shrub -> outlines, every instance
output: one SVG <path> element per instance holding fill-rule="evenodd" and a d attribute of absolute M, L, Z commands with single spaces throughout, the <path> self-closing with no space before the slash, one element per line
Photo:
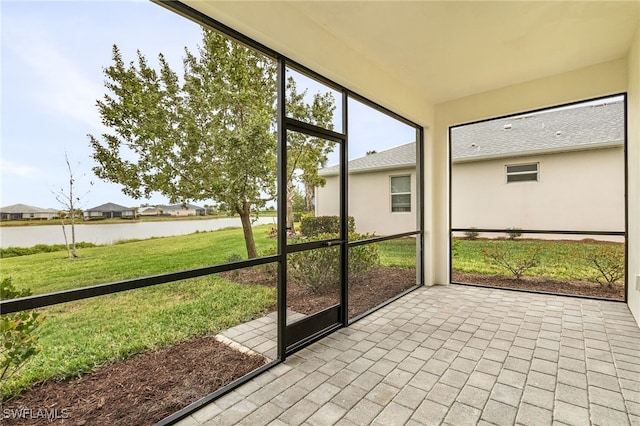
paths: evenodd
<path fill-rule="evenodd" d="M 523 276 L 525 272 L 539 264 L 540 254 L 540 246 L 528 246 L 520 245 L 507 241 L 490 243 L 481 248 L 483 255 L 493 263 L 505 269 L 514 275 L 518 280 Z"/>
<path fill-rule="evenodd" d="M 291 253 L 288 257 L 288 277 L 295 284 L 308 289 L 314 294 L 326 294 L 336 290 L 339 286 L 340 268 L 340 248 L 336 246 Z M 352 278 L 367 271 L 380 263 L 378 244 L 372 243 L 349 248 L 348 275 Z M 314 241 L 335 238 L 335 233 L 324 233 L 303 241 Z M 370 235 L 353 233 L 349 235 L 351 241 L 370 238 Z"/>
<path fill-rule="evenodd" d="M 587 266 L 596 271 L 596 275 L 588 277 L 589 280 L 596 282 L 602 286 L 612 287 L 614 283 L 624 278 L 625 274 L 625 256 L 623 247 L 606 244 L 602 244 L 587 251 L 584 256 Z"/>
<path fill-rule="evenodd" d="M 37 344 L 37 338 L 34 333 L 44 318 L 37 312 L 33 310 L 29 311 L 22 311 L 14 313 L 0 315 L 0 383 L 4 380 L 8 379 L 26 363 L 28 359 L 40 352 L 41 348 Z M 28 296 L 32 293 L 27 289 L 20 291 L 15 289 L 10 278 L 4 278 L 0 284 L 0 298 L 4 300 Z"/>
<path fill-rule="evenodd" d="M 300 230 L 302 234 L 308 237 L 314 237 L 321 234 L 338 234 L 340 230 L 340 221 L 338 216 L 321 216 L 317 217 L 309 216 L 302 216 L 301 221 Z M 353 216 L 348 216 L 348 233 L 355 233 L 355 220 Z"/>
<path fill-rule="evenodd" d="M 477 228 L 472 227 L 471 230 L 463 232 L 467 240 L 475 240 L 478 238 L 479 234 L 480 233 L 475 230 Z"/>
<path fill-rule="evenodd" d="M 339 285 L 340 262 L 339 261 L 339 247 L 332 247 L 310 250 L 293 253 L 288 256 L 288 279 L 293 283 L 307 289 L 316 294 L 326 294 L 335 291 Z"/>
<path fill-rule="evenodd" d="M 350 247 L 348 253 L 348 270 L 349 278 L 352 279 L 359 275 L 364 273 L 371 269 L 371 268 L 380 264 L 379 248 L 377 243 L 371 243 Z M 352 233 L 349 240 L 353 241 L 370 238 L 373 236 L 367 234 L 358 234 Z"/>
<path fill-rule="evenodd" d="M 43 244 L 38 244 L 32 247 L 9 247 L 0 249 L 0 258 L 6 258 L 22 256 L 41 253 L 45 253 L 66 250 L 66 246 L 62 244 L 47 245 Z M 84 248 L 95 247 L 95 244 L 86 242 L 76 242 L 76 248 Z"/>
<path fill-rule="evenodd" d="M 518 228 L 509 228 L 507 234 L 510 240 L 514 240 L 522 235 L 522 233 L 520 229 Z"/>

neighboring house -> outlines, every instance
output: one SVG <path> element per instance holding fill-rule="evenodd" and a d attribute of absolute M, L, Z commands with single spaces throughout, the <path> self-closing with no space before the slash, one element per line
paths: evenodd
<path fill-rule="evenodd" d="M 102 205 L 91 208 L 84 211 L 84 216 L 85 220 L 95 219 L 100 218 L 125 218 L 130 219 L 136 217 L 136 210 L 132 208 L 127 207 L 115 204 L 116 203 L 107 203 Z"/>
<path fill-rule="evenodd" d="M 348 164 L 348 201 L 349 215 L 354 217 L 357 233 L 374 233 L 378 235 L 387 235 L 417 230 L 416 213 L 416 143 L 412 142 L 352 160 Z M 319 170 L 319 174 L 326 179 L 326 185 L 316 188 L 316 216 L 338 215 L 340 199 L 338 189 L 339 183 L 339 166 L 332 166 Z"/>
<path fill-rule="evenodd" d="M 162 214 L 162 209 L 157 207 L 149 206 L 147 207 L 140 207 L 138 211 L 138 216 L 158 216 Z"/>
<path fill-rule="evenodd" d="M 624 105 L 621 100 L 602 104 L 584 104 L 578 107 L 528 114 L 451 128 L 451 144 L 452 228 L 478 228 L 503 229 L 512 227 L 533 230 L 614 231 L 625 231 L 625 198 Z"/>
<path fill-rule="evenodd" d="M 46 220 L 58 217 L 58 211 L 54 209 L 49 209 L 36 207 L 23 204 L 16 204 L 0 208 L 0 220 L 28 220 L 32 219 L 36 220 L 39 219 Z"/>
<path fill-rule="evenodd" d="M 488 121 L 451 129 L 452 228 L 469 228 L 594 231 L 625 231 L 624 105 L 622 100 L 603 104 L 582 106 Z M 415 142 L 349 161 L 349 214 L 355 217 L 357 231 L 383 235 L 412 230 L 416 223 Z M 318 171 L 326 180 L 326 185 L 316 189 L 316 215 L 337 215 L 339 207 L 338 186 L 338 166 L 332 166 Z"/>
<path fill-rule="evenodd" d="M 206 212 L 205 208 L 197 206 L 190 204 L 174 204 L 176 205 L 161 206 L 162 214 L 166 215 L 177 216 L 188 216 L 205 215 Z"/>

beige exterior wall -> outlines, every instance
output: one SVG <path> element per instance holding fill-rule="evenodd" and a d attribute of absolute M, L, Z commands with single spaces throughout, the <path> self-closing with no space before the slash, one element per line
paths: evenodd
<path fill-rule="evenodd" d="M 355 218 L 356 232 L 374 234 L 381 236 L 413 231 L 418 228 L 416 220 L 416 174 L 415 169 L 398 169 L 367 173 L 349 174 L 348 187 L 348 207 L 349 215 Z M 339 211 L 339 180 L 337 175 L 326 178 L 326 185 L 317 189 L 316 196 L 316 215 L 320 216 L 329 215 L 337 215 Z M 406 176 L 411 175 L 411 212 L 391 212 L 390 177 L 395 176 Z"/>
<path fill-rule="evenodd" d="M 628 233 L 629 237 L 627 242 L 628 254 L 628 270 L 629 284 L 627 296 L 628 305 L 640 326 L 640 121 L 640 27 L 635 34 L 633 44 L 628 57 L 628 113 L 627 117 L 628 145 Z"/>
<path fill-rule="evenodd" d="M 195 209 L 185 209 L 175 210 L 172 209 L 164 211 L 165 214 L 168 214 L 172 216 L 195 216 L 197 213 Z"/>
<path fill-rule="evenodd" d="M 586 151 L 458 163 L 452 165 L 452 228 L 494 228 L 501 229 L 514 227 L 522 229 L 553 230 L 624 231 L 625 210 L 624 185 L 624 150 L 620 147 Z M 520 182 L 506 183 L 506 165 L 538 163 L 539 177 L 538 182 Z"/>
<path fill-rule="evenodd" d="M 629 285 L 628 298 L 629 306 L 640 325 L 640 293 L 636 284 L 640 270 L 640 130 L 638 123 L 640 112 L 640 35 L 636 32 L 633 46 L 627 59 L 621 59 L 542 79 L 528 82 L 436 105 L 431 157 L 426 158 L 428 168 L 432 168 L 432 198 L 425 203 L 433 206 L 433 241 L 427 255 L 432 257 L 433 283 L 441 284 L 449 282 L 448 188 L 443 182 L 448 181 L 448 127 L 485 119 L 624 92 L 628 92 L 628 189 L 629 193 L 628 208 L 628 263 Z"/>
<path fill-rule="evenodd" d="M 32 217 L 30 213 L 23 214 L 23 218 L 26 219 L 45 219 L 49 220 L 54 218 L 58 215 L 57 214 L 52 212 L 41 212 L 37 213 L 34 213 Z"/>

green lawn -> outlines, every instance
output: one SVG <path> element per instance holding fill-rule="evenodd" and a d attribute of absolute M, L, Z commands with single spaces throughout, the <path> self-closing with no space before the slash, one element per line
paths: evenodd
<path fill-rule="evenodd" d="M 2 393 L 6 395 L 17 393 L 35 383 L 52 378 L 72 377 L 93 370 L 109 361 L 120 359 L 149 349 L 162 347 L 203 333 L 215 333 L 264 314 L 276 304 L 276 288 L 240 285 L 217 276 L 203 277 L 52 306 L 41 310 L 46 317 L 38 332 L 43 350 L 10 380 L 2 385 Z M 246 258 L 242 229 L 234 228 L 221 230 L 80 249 L 78 259 L 68 260 L 64 251 L 0 259 L 1 278 L 11 276 L 16 288 L 28 288 L 37 294 L 224 263 L 236 257 Z M 382 264 L 390 266 L 415 266 L 415 239 L 401 239 L 378 243 Z M 259 253 L 275 252 L 276 239 L 267 237 L 271 225 L 254 227 L 254 235 Z"/>
<path fill-rule="evenodd" d="M 401 238 L 403 239 L 398 239 L 383 241 L 378 243 L 381 264 L 385 266 L 404 267 L 416 267 L 416 238 Z"/>
<path fill-rule="evenodd" d="M 464 240 L 460 239 L 454 241 L 454 252 L 452 264 L 452 269 L 456 271 L 492 275 L 511 275 L 508 271 L 492 262 L 485 254 L 489 250 L 502 247 L 514 263 L 520 260 L 530 258 L 538 248 L 538 265 L 525 272 L 524 276 L 557 278 L 562 279 L 593 281 L 599 274 L 592 261 L 587 259 L 590 253 L 599 253 L 600 259 L 608 258 L 610 262 L 620 262 L 624 257 L 624 245 L 620 243 L 607 243 L 590 240 L 582 241 L 517 240 Z M 620 267 L 624 268 L 623 263 L 619 263 Z"/>
<path fill-rule="evenodd" d="M 276 303 L 276 289 L 259 286 L 245 286 L 236 284 L 217 276 L 209 276 L 52 306 L 41 310 L 46 317 L 39 330 L 42 352 L 32 359 L 29 364 L 8 382 L 3 384 L 2 394 L 13 394 L 33 383 L 51 378 L 71 377 L 94 369 L 110 360 L 119 359 L 144 350 L 163 346 L 203 333 L 214 333 L 262 315 Z M 236 256 L 247 258 L 241 228 L 224 230 L 89 248 L 79 250 L 80 259 L 66 260 L 64 251 L 0 259 L 1 277 L 11 276 L 16 288 L 28 288 L 36 294 L 223 263 Z M 275 247 L 277 240 L 266 238 L 270 227 L 266 225 L 254 228 L 258 252 Z"/>
<path fill-rule="evenodd" d="M 180 236 L 149 239 L 121 244 L 100 246 L 78 250 L 79 258 L 71 260 L 67 259 L 64 251 L 0 259 L 0 264 L 3 276 L 11 276 L 17 288 L 29 288 L 33 293 L 37 294 L 159 274 L 224 263 L 236 256 L 246 259 L 246 251 L 242 233 L 239 227 L 210 232 L 203 232 Z M 262 225 L 254 228 L 254 235 L 259 253 L 276 247 L 276 239 L 266 237 L 271 225 Z"/>

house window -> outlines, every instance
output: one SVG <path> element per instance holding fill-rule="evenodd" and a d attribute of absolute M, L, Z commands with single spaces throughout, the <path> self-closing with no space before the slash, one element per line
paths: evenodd
<path fill-rule="evenodd" d="M 519 182 L 532 181 L 538 181 L 539 167 L 539 163 L 532 163 L 530 164 L 507 165 L 506 168 L 507 183 Z"/>
<path fill-rule="evenodd" d="M 411 212 L 411 184 L 410 175 L 405 176 L 391 176 L 391 212 Z"/>

